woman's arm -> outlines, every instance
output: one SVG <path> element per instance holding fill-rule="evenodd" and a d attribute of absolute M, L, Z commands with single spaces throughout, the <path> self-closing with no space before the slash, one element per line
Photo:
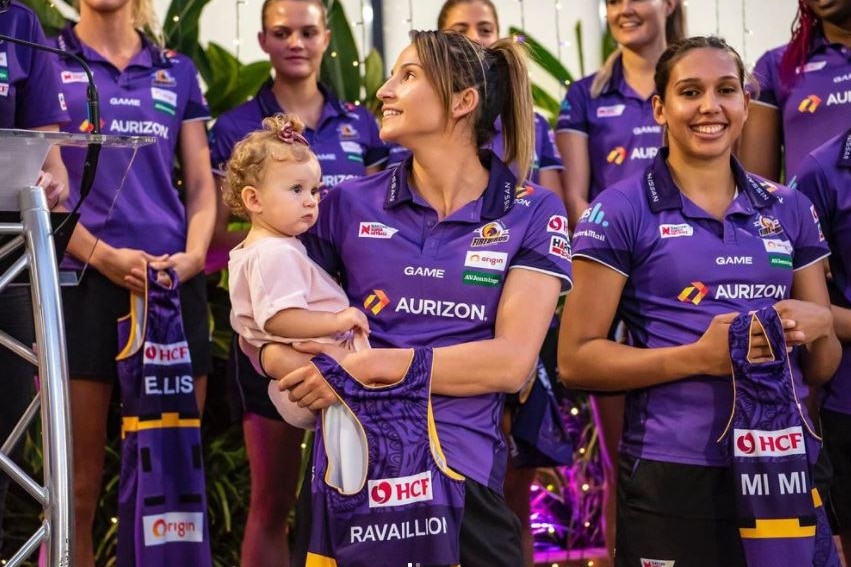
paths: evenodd
<path fill-rule="evenodd" d="M 494 338 L 444 347 L 435 348 L 432 379 L 432 391 L 437 394 L 452 396 L 471 396 L 499 392 L 516 392 L 522 387 L 535 365 L 539 351 L 555 308 L 561 285 L 560 280 L 554 276 L 530 270 L 516 268 L 509 271 L 496 314 Z M 308 345 L 296 345 L 297 349 L 307 353 L 327 352 L 339 360 L 349 373 L 366 383 L 372 384 L 396 382 L 402 377 L 410 362 L 410 349 L 372 349 L 345 354 L 338 349 L 313 343 Z M 301 406 L 316 410 L 331 404 L 335 399 L 321 375 L 313 366 L 305 366 L 283 377 L 279 383 L 280 388 L 290 390 L 291 399 Z M 264 361 L 277 355 L 278 351 L 267 347 L 264 352 Z"/>
<path fill-rule="evenodd" d="M 575 258 L 573 263 L 575 288 L 568 298 L 563 312 L 558 345 L 558 367 L 561 378 L 570 387 L 615 391 L 645 387 L 674 381 L 696 374 L 723 376 L 731 373 L 728 343 L 729 326 L 737 314 L 733 313 L 716 316 L 703 336 L 696 343 L 674 347 L 645 349 L 625 345 L 609 340 L 608 336 L 626 280 L 625 276 L 598 262 L 582 258 Z"/>
<path fill-rule="evenodd" d="M 566 199 L 562 184 L 563 170 L 555 169 L 546 169 L 540 171 L 539 178 L 539 184 L 556 194 L 563 203 Z"/>
<path fill-rule="evenodd" d="M 565 163 L 564 178 L 564 185 L 565 203 L 571 228 L 575 227 L 581 214 L 588 206 L 589 187 L 591 175 L 590 170 L 590 161 L 588 143 L 588 136 L 580 132 L 569 131 L 557 133 L 556 138 L 558 149 Z"/>
<path fill-rule="evenodd" d="M 186 282 L 203 270 L 208 248 L 213 232 L 217 211 L 215 187 L 211 170 L 208 145 L 203 120 L 183 122 L 180 132 L 179 150 L 186 195 L 187 234 L 185 251 L 172 254 L 164 261 L 152 263 L 154 269 L 174 268 L 180 282 Z"/>
<path fill-rule="evenodd" d="M 737 156 L 746 170 L 771 180 L 779 181 L 780 173 L 780 151 L 782 142 L 781 135 L 781 118 L 779 108 L 753 101 L 749 106 L 748 115 L 740 138 L 737 145 Z"/>
<path fill-rule="evenodd" d="M 797 340 L 790 341 L 787 333 L 787 343 L 792 344 L 802 344 L 807 347 L 803 353 L 802 368 L 805 380 L 812 385 L 822 384 L 832 378 L 839 364 L 841 356 L 841 345 L 836 335 L 831 307 L 821 262 L 816 262 L 796 271 L 793 276 L 792 299 L 778 302 L 775 307 L 783 319 L 794 321 L 794 326 L 790 329 L 799 333 Z"/>

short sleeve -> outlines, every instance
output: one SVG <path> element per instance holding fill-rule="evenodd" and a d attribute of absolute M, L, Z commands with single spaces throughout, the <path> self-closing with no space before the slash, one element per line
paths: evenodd
<path fill-rule="evenodd" d="M 793 261 L 793 270 L 802 269 L 829 256 L 830 252 L 820 224 L 818 212 L 810 199 L 800 191 L 791 190 L 789 193 L 791 202 L 796 208 L 795 212 L 797 221 L 797 233 L 793 241 L 794 254 Z"/>
<path fill-rule="evenodd" d="M 367 131 L 366 142 L 366 150 L 364 156 L 364 163 L 365 167 L 370 167 L 380 165 L 388 160 L 389 150 L 386 144 L 380 138 L 378 125 L 376 120 L 366 109 L 362 109 L 362 118 L 366 125 Z"/>
<path fill-rule="evenodd" d="M 562 103 L 556 127 L 556 132 L 561 132 L 571 130 L 581 132 L 587 134 L 589 131 L 589 126 L 587 118 L 587 105 L 589 94 L 587 88 L 586 81 L 581 81 L 572 84 L 568 90 Z"/>
<path fill-rule="evenodd" d="M 30 61 L 26 79 L 17 86 L 19 90 L 17 97 L 18 102 L 16 110 L 15 125 L 22 128 L 33 128 L 57 124 L 64 124 L 70 121 L 59 81 L 60 74 L 56 55 L 38 50 L 31 50 L 25 47 L 16 47 L 16 51 L 30 51 L 25 57 Z M 39 44 L 46 45 L 47 41 L 37 20 L 34 16 L 31 20 L 30 40 Z"/>
<path fill-rule="evenodd" d="M 759 86 L 759 92 L 756 100 L 761 103 L 779 108 L 780 105 L 777 58 L 774 51 L 768 51 L 759 58 L 753 71 L 753 75 Z"/>
<path fill-rule="evenodd" d="M 299 251 L 287 245 L 265 245 L 252 257 L 247 268 L 247 281 L 250 292 L 253 317 L 258 328 L 263 330 L 268 320 L 282 310 L 293 308 L 308 309 L 308 298 L 307 294 L 312 287 L 307 258 Z"/>
<path fill-rule="evenodd" d="M 183 118 L 184 121 L 206 120 L 211 118 L 211 114 L 206 100 L 202 93 L 200 81 L 200 77 L 193 63 L 187 58 L 181 56 L 181 65 L 188 65 L 191 69 L 191 73 L 187 71 L 189 78 L 189 96 L 185 111 Z"/>
<path fill-rule="evenodd" d="M 555 169 L 560 170 L 564 169 L 563 161 L 555 145 L 554 134 L 552 130 L 544 117 L 537 113 L 535 114 L 536 126 L 536 143 L 539 162 L 541 170 Z"/>
<path fill-rule="evenodd" d="M 534 209 L 518 252 L 511 260 L 509 269 L 518 268 L 528 269 L 552 275 L 562 280 L 562 292 L 568 292 L 572 287 L 572 275 L 571 252 L 566 213 L 564 206 L 560 199 L 549 191 L 540 191 L 543 200 Z"/>
<path fill-rule="evenodd" d="M 573 235 L 574 256 L 590 259 L 607 266 L 626 277 L 631 275 L 635 247 L 640 218 L 634 204 L 630 202 L 630 198 L 617 188 L 610 188 L 601 193 L 582 214 Z"/>

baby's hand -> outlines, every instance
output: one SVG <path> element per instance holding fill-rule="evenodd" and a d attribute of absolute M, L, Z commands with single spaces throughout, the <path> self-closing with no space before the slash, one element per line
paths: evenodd
<path fill-rule="evenodd" d="M 358 309 L 354 307 L 350 307 L 341 311 L 336 314 L 339 323 L 338 330 L 340 332 L 346 332 L 350 330 L 359 330 L 366 334 L 369 334 L 369 325 L 366 315 Z"/>

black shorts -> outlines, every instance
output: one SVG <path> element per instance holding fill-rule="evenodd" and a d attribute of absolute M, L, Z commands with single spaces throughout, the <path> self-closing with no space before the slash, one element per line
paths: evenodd
<path fill-rule="evenodd" d="M 61 288 L 70 378 L 112 382 L 118 378 L 115 358 L 118 353 L 117 319 L 127 315 L 130 309 L 129 290 L 114 284 L 104 276 L 90 268 L 85 274 L 78 286 Z M 206 298 L 206 277 L 202 273 L 180 285 L 180 296 L 184 330 L 189 348 L 194 376 L 208 375 L 212 369 L 209 316 Z"/>
<path fill-rule="evenodd" d="M 734 479 L 731 468 L 688 465 L 655 461 L 620 455 L 619 464 L 615 567 L 634 567 L 652 560 L 690 567 L 746 567 L 735 514 Z"/>
<path fill-rule="evenodd" d="M 465 484 L 465 499 L 460 536 L 461 562 L 462 567 L 515 567 L 523 565 L 523 560 L 520 539 L 522 522 L 509 508 L 503 496 L 495 492 L 486 486 L 467 478 Z"/>
<path fill-rule="evenodd" d="M 249 359 L 238 346 L 238 336 L 234 334 L 228 365 L 228 374 L 229 378 L 235 386 L 240 398 L 240 404 L 242 412 L 255 414 L 265 418 L 277 421 L 284 421 L 269 398 L 268 392 L 269 378 L 257 372 Z"/>
<path fill-rule="evenodd" d="M 828 489 L 827 509 L 836 533 L 848 533 L 851 529 L 851 415 L 822 409 L 820 413 L 824 443 L 824 449 L 827 453 L 833 469 L 833 476 Z"/>

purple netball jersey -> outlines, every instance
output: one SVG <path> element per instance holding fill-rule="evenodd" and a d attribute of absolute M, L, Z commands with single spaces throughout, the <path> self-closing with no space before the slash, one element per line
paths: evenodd
<path fill-rule="evenodd" d="M 733 369 L 734 399 L 728 427 L 719 441 L 729 452 L 734 473 L 736 502 L 740 533 L 748 567 L 840 567 L 821 500 L 814 486 L 811 468 L 817 459 L 821 443 L 802 412 L 788 358 L 782 322 L 774 308 L 766 307 L 755 312 L 742 314 L 731 324 L 729 332 L 730 355 Z M 773 352 L 773 360 L 765 362 L 750 362 L 749 357 L 752 324 L 760 326 Z"/>
<path fill-rule="evenodd" d="M 766 52 L 758 61 L 752 73 L 759 82 L 760 92 L 755 103 L 777 108 L 781 115 L 785 153 L 786 180 L 791 180 L 798 174 L 801 163 L 807 155 L 829 138 L 841 134 L 848 126 L 851 115 L 851 49 L 843 45 L 829 43 L 822 35 L 818 35 L 813 42 L 805 64 L 798 69 L 791 85 L 783 85 L 779 76 L 779 65 L 786 47 L 782 46 Z"/>
<path fill-rule="evenodd" d="M 803 162 L 799 172 L 797 188 L 812 200 L 821 223 L 832 253 L 830 258 L 831 278 L 829 285 L 832 303 L 845 308 L 851 308 L 851 189 L 851 129 L 841 135 L 833 138 L 810 154 Z M 841 364 L 834 377 L 824 387 L 823 406 L 830 410 L 851 415 L 851 345 L 844 343 Z"/>
<path fill-rule="evenodd" d="M 571 286 L 570 251 L 564 206 L 553 192 L 528 183 L 518 187 L 516 177 L 492 152 L 483 151 L 480 159 L 490 171 L 489 183 L 481 196 L 443 219 L 408 182 L 410 159 L 401 165 L 363 179 L 351 180 L 331 190 L 323 202 L 317 224 L 301 238 L 314 261 L 340 280 L 352 305 L 362 306 L 369 320 L 371 344 L 376 347 L 437 347 L 492 338 L 502 291 L 511 270 L 531 270 L 561 279 L 564 292 Z M 502 397 L 496 394 L 459 398 L 434 396 L 435 420 L 450 467 L 501 493 L 508 452 L 500 428 Z"/>
<path fill-rule="evenodd" d="M 172 172 L 182 123 L 209 119 L 209 111 L 200 89 L 196 68 L 190 59 L 173 51 L 161 49 L 143 37 L 143 47 L 121 72 L 99 54 L 78 39 L 72 28 L 66 28 L 56 41 L 60 48 L 83 57 L 91 65 L 100 94 L 102 133 L 149 136 L 156 139 L 156 143 L 135 150 L 115 148 L 105 151 L 97 169 L 94 185 L 81 211 L 81 223 L 100 239 L 117 248 L 126 247 L 143 249 L 153 255 L 176 253 L 185 249 L 186 227 L 185 211 L 181 195 L 172 183 Z M 65 130 L 77 133 L 90 131 L 86 110 L 86 75 L 78 64 L 66 59 L 62 63 L 60 78 L 67 97 L 71 122 Z M 62 155 L 68 170 L 70 185 L 69 207 L 79 199 L 79 187 L 84 161 L 84 149 L 63 147 Z M 70 267 L 79 267 L 80 263 L 68 255 L 63 262 Z M 132 157 L 133 165 L 128 171 Z"/>
<path fill-rule="evenodd" d="M 460 559 L 459 536 L 464 503 L 464 478 L 447 467 L 432 417 L 430 389 L 432 366 L 432 349 L 418 348 L 404 377 L 398 383 L 382 388 L 364 387 L 329 357 L 322 355 L 312 360 L 354 418 L 360 446 L 367 460 L 340 458 L 338 446 L 346 442 L 332 424 L 332 411 L 346 411 L 338 406 L 325 411 L 316 432 L 312 484 L 313 521 L 307 567 L 337 565 L 344 567 L 397 567 L 407 565 L 457 565 Z M 345 477 L 351 475 L 353 488 L 347 491 Z"/>
<path fill-rule="evenodd" d="M 206 510 L 205 486 L 200 433 L 200 417 L 197 405 L 188 346 L 184 336 L 177 284 L 167 288 L 156 282 L 156 272 L 150 268 L 146 297 L 132 295 L 131 315 L 118 321 L 118 339 L 123 348 L 116 358 L 119 376 L 122 405 L 122 458 L 119 491 L 118 567 L 137 567 L 181 565 L 203 567 L 212 565 Z"/>
<path fill-rule="evenodd" d="M 613 69 L 610 81 L 597 98 L 592 97 L 589 89 L 596 75 L 587 76 L 571 85 L 563 102 L 556 129 L 557 133 L 574 132 L 587 136 L 591 174 L 588 201 L 593 200 L 600 192 L 631 175 L 642 172 L 654 158 L 662 142 L 662 128 L 654 120 L 650 98 L 644 99 L 630 87 L 624 79 L 622 63 L 619 58 Z"/>
<path fill-rule="evenodd" d="M 0 128 L 33 128 L 47 125 L 65 123 L 69 120 L 64 96 L 60 88 L 55 55 L 6 42 L 0 42 Z M 13 0 L 8 12 L 0 15 L 0 33 L 20 39 L 42 44 L 46 41 L 36 16 L 30 9 Z"/>
<path fill-rule="evenodd" d="M 731 162 L 738 192 L 722 220 L 714 218 L 681 193 L 673 181 L 666 162 L 667 150 L 663 149 L 642 176 L 635 176 L 603 191 L 582 216 L 574 233 L 574 257 L 594 260 L 627 277 L 618 312 L 627 325 L 636 347 L 659 348 L 693 343 L 701 337 L 715 315 L 758 309 L 790 297 L 794 271 L 819 261 L 829 254 L 807 197 L 794 190 L 768 183 L 745 172 L 733 158 Z M 700 375 L 673 382 L 635 390 L 627 394 L 626 423 L 621 450 L 633 456 L 675 463 L 724 466 L 729 462 L 715 441 L 726 426 L 733 393 L 729 380 Z M 791 368 L 802 398 L 807 395 L 796 359 Z"/>

